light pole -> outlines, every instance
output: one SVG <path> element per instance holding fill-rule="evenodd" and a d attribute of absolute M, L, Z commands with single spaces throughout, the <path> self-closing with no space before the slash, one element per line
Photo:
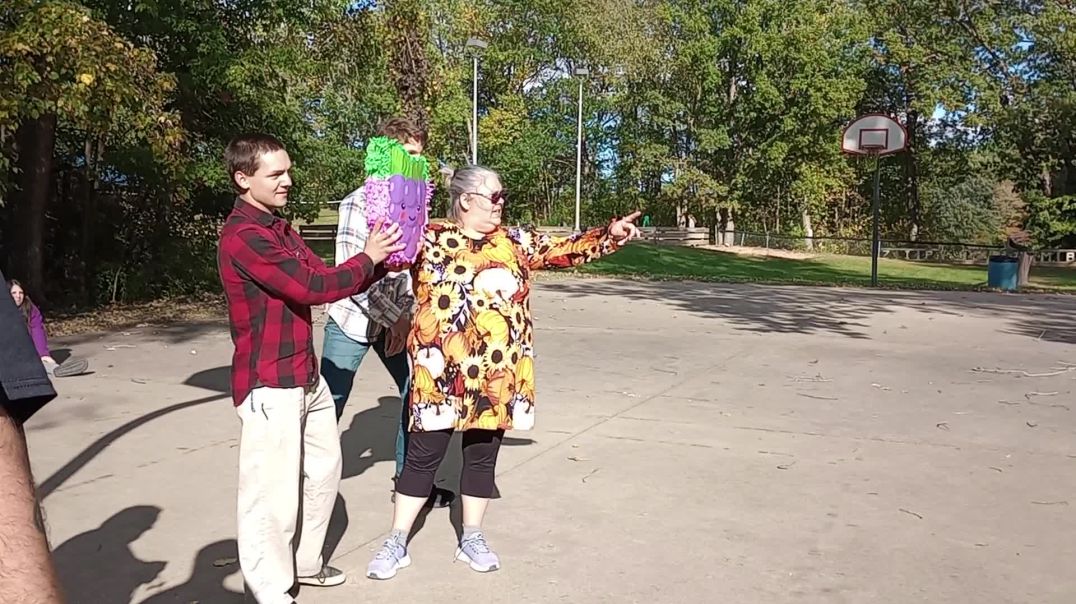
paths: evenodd
<path fill-rule="evenodd" d="M 488 47 L 487 41 L 471 37 L 466 43 L 466 47 L 474 49 L 473 54 L 473 79 L 472 102 L 472 164 L 477 164 L 478 159 L 478 71 L 479 53 Z"/>
<path fill-rule="evenodd" d="M 580 77 L 579 82 L 578 110 L 577 127 L 577 147 L 576 170 L 575 209 L 575 221 L 574 228 L 577 233 L 580 229 L 580 210 L 581 188 L 582 135 L 583 121 L 583 86 L 585 77 L 589 75 L 589 69 L 585 68 L 576 68 L 574 74 Z"/>

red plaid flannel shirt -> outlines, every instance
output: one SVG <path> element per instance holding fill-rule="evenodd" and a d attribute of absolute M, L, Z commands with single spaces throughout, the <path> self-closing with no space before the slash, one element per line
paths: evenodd
<path fill-rule="evenodd" d="M 285 220 L 238 199 L 221 233 L 218 255 L 218 266 L 228 306 L 232 337 L 235 346 L 231 379 L 233 402 L 238 406 L 254 388 L 261 386 L 283 388 L 314 385 L 319 374 L 313 346 L 312 320 L 310 306 L 332 302 L 364 291 L 386 274 L 382 264 L 375 267 L 368 255 L 360 254 L 335 268 L 328 268 L 297 234 Z"/>

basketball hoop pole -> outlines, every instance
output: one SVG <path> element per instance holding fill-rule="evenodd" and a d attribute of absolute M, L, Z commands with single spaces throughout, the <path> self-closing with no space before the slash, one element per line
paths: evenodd
<path fill-rule="evenodd" d="M 878 287 L 878 265 L 880 254 L 880 228 L 879 224 L 880 220 L 880 155 L 876 152 L 871 152 L 870 155 L 873 159 L 875 172 L 872 200 L 872 213 L 873 217 L 872 236 L 872 243 L 871 284 L 872 287 Z"/>

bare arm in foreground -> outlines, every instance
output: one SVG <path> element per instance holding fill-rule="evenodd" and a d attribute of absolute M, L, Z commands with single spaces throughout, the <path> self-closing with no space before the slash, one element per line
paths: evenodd
<path fill-rule="evenodd" d="M 0 592 L 5 602 L 17 602 L 21 604 L 59 604 L 63 601 L 50 554 L 43 521 L 36 496 L 27 453 L 25 436 L 21 426 L 0 403 Z"/>

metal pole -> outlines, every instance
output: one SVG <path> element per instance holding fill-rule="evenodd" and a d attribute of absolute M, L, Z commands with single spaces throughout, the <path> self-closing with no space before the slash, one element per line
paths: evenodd
<path fill-rule="evenodd" d="M 580 78 L 578 105 L 577 134 L 577 150 L 576 173 L 575 206 L 575 230 L 577 233 L 580 229 L 580 209 L 581 187 L 581 163 L 582 141 L 583 81 Z"/>
<path fill-rule="evenodd" d="M 875 171 L 872 201 L 872 210 L 873 218 L 871 284 L 873 288 L 878 286 L 878 265 L 880 253 L 880 204 L 879 200 L 880 184 L 880 156 L 874 155 L 875 167 Z"/>
<path fill-rule="evenodd" d="M 476 53 L 473 58 L 473 93 L 472 97 L 473 105 L 473 116 L 472 125 L 473 129 L 472 136 L 472 164 L 477 165 L 478 161 L 478 57 Z"/>

